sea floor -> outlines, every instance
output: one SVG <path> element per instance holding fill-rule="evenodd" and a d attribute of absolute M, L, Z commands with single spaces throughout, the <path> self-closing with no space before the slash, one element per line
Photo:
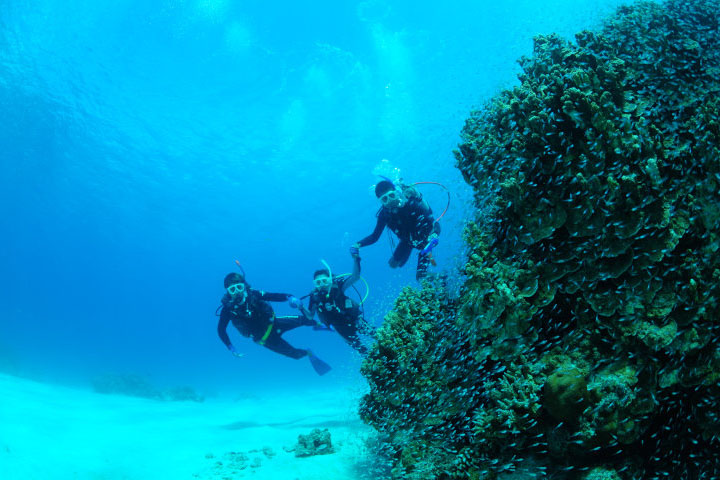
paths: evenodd
<path fill-rule="evenodd" d="M 262 392 L 235 399 L 209 398 L 202 403 L 157 401 L 116 395 L 104 395 L 85 390 L 56 386 L 0 374 L 0 480 L 91 479 L 96 480 L 143 479 L 279 479 L 290 480 L 335 479 L 360 479 L 362 467 L 370 460 L 365 443 L 372 433 L 359 419 L 356 412 L 357 398 L 350 389 L 338 387 L 320 391 L 284 394 Z M 336 453 L 299 458 L 292 451 L 299 434 L 306 434 L 315 428 L 329 428 Z"/>

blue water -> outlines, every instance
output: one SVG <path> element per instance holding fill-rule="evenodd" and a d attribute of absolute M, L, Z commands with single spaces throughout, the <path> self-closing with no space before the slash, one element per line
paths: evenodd
<path fill-rule="evenodd" d="M 438 181 L 454 193 L 436 256 L 440 270 L 455 275 L 463 256 L 462 223 L 472 215 L 470 191 L 454 167 L 452 152 L 467 113 L 516 80 L 518 57 L 531 54 L 533 34 L 556 32 L 567 36 L 593 26 L 621 2 L 613 0 L 496 1 L 464 0 L 445 2 L 389 1 L 288 1 L 164 0 L 151 1 L 3 0 L 0 5 L 0 238 L 0 356 L 23 374 L 57 382 L 81 382 L 103 373 L 139 373 L 161 384 L 188 384 L 209 392 L 250 388 L 283 389 L 357 380 L 359 360 L 337 336 L 325 332 L 295 331 L 285 336 L 294 345 L 310 347 L 335 367 L 333 374 L 317 378 L 305 360 L 293 361 L 264 350 L 229 330 L 235 344 L 247 356 L 235 360 L 217 338 L 214 312 L 223 293 L 222 278 L 241 260 L 253 287 L 302 295 L 311 291 L 312 272 L 326 259 L 338 273 L 350 269 L 348 247 L 373 229 L 378 202 L 370 192 L 382 160 L 401 171 L 405 181 Z M 414 285 L 414 256 L 402 271 L 387 268 L 390 248 L 386 238 L 363 250 L 363 274 L 371 287 L 366 309 L 368 319 L 378 326 L 403 285 Z M 431 186 L 422 190 L 437 213 L 445 207 L 444 192 Z M 292 313 L 286 305 L 277 305 L 278 313 Z"/>

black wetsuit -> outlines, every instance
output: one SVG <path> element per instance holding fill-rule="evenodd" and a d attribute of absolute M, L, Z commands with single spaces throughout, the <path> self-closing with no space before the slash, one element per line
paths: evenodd
<path fill-rule="evenodd" d="M 349 286 L 356 281 L 359 276 L 359 259 L 356 259 L 356 274 L 338 279 L 333 277 L 333 283 L 329 292 L 314 290 L 310 295 L 308 307 L 310 317 L 317 313 L 319 320 L 327 326 L 331 326 L 339 334 L 354 348 L 364 355 L 368 349 L 362 344 L 358 333 L 365 333 L 372 334 L 371 330 L 363 318 L 359 304 L 344 293 Z"/>
<path fill-rule="evenodd" d="M 377 221 L 374 232 L 357 243 L 362 247 L 376 243 L 386 226 L 398 237 L 399 243 L 395 249 L 392 256 L 398 266 L 403 266 L 407 261 L 413 249 L 423 250 L 427 245 L 431 234 L 440 234 L 440 225 L 434 220 L 432 210 L 419 195 L 412 195 L 400 209 L 389 209 L 383 206 L 377 213 Z M 430 259 L 429 255 L 418 255 L 416 278 L 421 280 L 426 274 Z"/>
<path fill-rule="evenodd" d="M 268 301 L 277 302 L 287 301 L 290 295 L 282 293 L 268 293 L 251 289 L 248 289 L 247 300 L 241 304 L 239 300 L 233 300 L 227 293 L 222 300 L 222 309 L 217 329 L 219 337 L 228 348 L 232 347 L 227 331 L 227 326 L 231 322 L 242 335 L 251 339 L 255 342 L 277 353 L 296 359 L 302 358 L 307 355 L 307 350 L 294 348 L 280 336 L 290 330 L 302 326 L 311 326 L 316 324 L 311 320 L 307 319 L 304 315 L 296 316 L 275 317 L 274 312 Z"/>

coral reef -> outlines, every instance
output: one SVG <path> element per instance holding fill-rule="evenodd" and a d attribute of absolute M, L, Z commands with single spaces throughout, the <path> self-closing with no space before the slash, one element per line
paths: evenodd
<path fill-rule="evenodd" d="M 535 38 L 533 57 L 521 59 L 520 85 L 499 95 L 467 120 L 457 154 L 457 167 L 477 192 L 478 216 L 465 230 L 469 253 L 461 295 L 455 299 L 440 285 L 425 284 L 421 290 L 405 289 L 389 314 L 362 369 L 371 386 L 360 407 L 363 419 L 384 434 L 393 463 L 393 478 L 444 479 L 559 478 L 563 479 L 712 478 L 720 475 L 720 148 L 720 0 L 670 0 L 664 3 L 644 2 L 621 8 L 598 32 L 580 32 L 573 43 L 553 35 Z M 492 191 L 492 205 L 479 204 Z"/>
<path fill-rule="evenodd" d="M 153 385 L 149 380 L 142 376 L 130 374 L 109 374 L 97 377 L 92 380 L 93 389 L 98 393 L 109 394 L 117 394 L 151 399 L 165 401 L 183 401 L 204 402 L 204 397 L 198 394 L 192 387 L 186 386 L 175 387 L 165 391 L 162 390 Z"/>
<path fill-rule="evenodd" d="M 559 369 L 548 376 L 544 388 L 544 405 L 552 417 L 558 420 L 568 422 L 575 422 L 586 408 L 587 384 L 584 374 L 576 368 L 571 367 Z"/>
<path fill-rule="evenodd" d="M 307 457 L 311 456 L 335 453 L 331 440 L 330 432 L 326 429 L 313 429 L 308 435 L 298 435 L 298 442 L 294 450 L 296 457 Z"/>
<path fill-rule="evenodd" d="M 190 401 L 200 403 L 204 402 L 205 397 L 197 393 L 192 387 L 186 386 L 177 386 L 179 387 L 174 387 L 164 392 L 164 399 L 172 401 Z"/>
<path fill-rule="evenodd" d="M 109 394 L 117 394 L 151 399 L 162 400 L 163 396 L 162 392 L 142 376 L 129 374 L 122 374 L 112 375 L 108 374 L 94 378 L 92 382 L 93 389 L 98 393 Z"/>

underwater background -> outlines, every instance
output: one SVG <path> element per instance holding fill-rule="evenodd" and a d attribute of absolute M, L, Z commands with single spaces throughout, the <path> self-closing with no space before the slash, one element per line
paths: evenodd
<path fill-rule="evenodd" d="M 720 60 L 720 0 L 450 2 L 445 5 L 398 1 L 283 3 L 196 0 L 95 3 L 6 1 L 0 5 L 0 219 L 0 478 L 119 479 L 158 478 L 228 479 L 569 480 L 720 479 Z M 312 352 L 309 363 L 282 357 L 227 329 L 241 359 L 230 354 L 217 336 L 217 314 L 226 273 L 242 271 L 253 288 L 303 297 L 311 291 L 313 271 L 329 264 L 334 275 L 351 270 L 350 246 L 371 232 L 379 206 L 373 187 L 383 177 L 417 185 L 443 226 L 432 275 L 422 282 L 415 281 L 415 253 L 402 269 L 389 268 L 392 235 L 361 249 L 363 281 L 351 295 L 364 300 L 365 317 L 377 330 L 362 358 L 333 333 L 305 328 L 284 334 L 289 343 Z M 276 303 L 276 314 L 294 313 L 286 303 Z M 328 375 L 323 374 L 318 356 L 334 367 Z"/>
<path fill-rule="evenodd" d="M 274 2 L 216 0 L 80 2 L 3 0 L 0 10 L 0 127 L 2 272 L 0 281 L 0 356 L 6 369 L 54 382 L 82 383 L 101 374 L 143 374 L 162 384 L 184 383 L 206 390 L 284 389 L 356 380 L 359 364 L 341 339 L 323 332 L 291 332 L 291 343 L 310 346 L 336 368 L 335 377 L 317 378 L 305 362 L 295 362 L 263 350 L 228 330 L 246 359 L 233 359 L 216 336 L 215 310 L 222 294 L 222 279 L 240 260 L 254 288 L 304 295 L 310 291 L 312 274 L 323 258 L 337 271 L 350 271 L 349 245 L 371 232 L 378 204 L 371 190 L 379 176 L 399 169 L 405 181 L 440 181 L 453 192 L 436 256 L 440 269 L 451 274 L 463 260 L 461 233 L 472 195 L 457 169 L 452 154 L 469 111 L 515 81 L 518 57 L 531 53 L 533 35 L 550 32 L 568 35 L 595 24 L 621 2 L 614 1 Z M 365 310 L 372 323 L 379 325 L 403 285 L 414 285 L 414 257 L 400 270 L 388 269 L 389 243 L 384 235 L 376 245 L 363 249 L 363 274 L 371 287 Z M 429 185 L 422 190 L 437 214 L 445 207 L 444 191 Z"/>

